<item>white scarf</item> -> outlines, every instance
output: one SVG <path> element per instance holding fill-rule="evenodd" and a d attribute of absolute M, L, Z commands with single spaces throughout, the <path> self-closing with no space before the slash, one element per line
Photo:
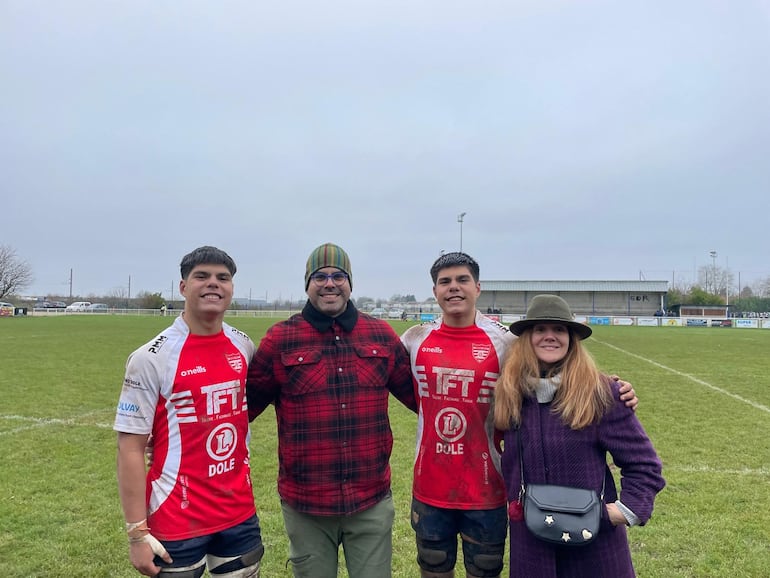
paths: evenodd
<path fill-rule="evenodd" d="M 538 403 L 550 403 L 553 399 L 558 388 L 561 382 L 561 375 L 557 374 L 549 378 L 529 378 L 527 382 L 534 386 Z"/>

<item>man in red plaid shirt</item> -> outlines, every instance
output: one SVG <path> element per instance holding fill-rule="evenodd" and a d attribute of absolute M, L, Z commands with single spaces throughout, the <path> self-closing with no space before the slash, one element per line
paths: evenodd
<path fill-rule="evenodd" d="M 289 557 L 295 578 L 337 578 L 339 546 L 343 546 L 349 578 L 391 578 L 393 506 L 390 485 L 391 475 L 389 463 L 393 440 L 388 415 L 388 398 L 390 393 L 411 410 L 417 411 L 408 353 L 389 323 L 359 312 L 350 300 L 352 285 L 350 261 L 344 249 L 328 242 L 313 250 L 306 264 L 305 285 L 308 300 L 302 312 L 269 328 L 249 366 L 247 392 L 250 419 L 256 418 L 270 403 L 275 405 L 279 440 L 278 488 L 290 547 Z"/>

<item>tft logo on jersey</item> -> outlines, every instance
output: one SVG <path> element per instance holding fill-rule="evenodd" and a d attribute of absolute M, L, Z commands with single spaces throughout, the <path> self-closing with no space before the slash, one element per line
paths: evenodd
<path fill-rule="evenodd" d="M 237 430 L 231 423 L 224 423 L 216 427 L 209 435 L 207 440 L 206 447 L 208 454 L 217 463 L 209 464 L 209 478 L 233 470 L 235 463 L 235 458 L 231 457 L 237 446 Z"/>
<path fill-rule="evenodd" d="M 471 370 L 442 367 L 434 367 L 433 372 L 436 377 L 436 393 L 445 396 L 459 396 L 466 399 L 469 395 L 469 386 L 475 378 L 475 372 Z"/>
<path fill-rule="evenodd" d="M 201 393 L 206 396 L 206 407 L 207 415 L 214 416 L 223 413 L 231 414 L 238 409 L 238 399 L 241 388 L 239 380 L 206 386 L 201 388 Z"/>
<path fill-rule="evenodd" d="M 445 443 L 437 442 L 436 447 L 436 453 L 451 454 L 456 455 L 463 454 L 464 448 L 464 444 L 456 442 L 464 437 L 467 430 L 467 420 L 462 412 L 452 407 L 448 407 L 441 410 L 436 416 L 434 425 L 438 436 Z"/>
<path fill-rule="evenodd" d="M 215 419 L 228 417 L 242 410 L 245 403 L 239 405 L 241 386 L 240 381 L 235 380 L 201 387 L 199 392 L 205 397 L 205 416 L 199 416 L 196 412 L 195 399 L 191 390 L 184 390 L 173 393 L 168 400 L 177 416 L 179 423 L 196 423 L 200 421 L 209 421 Z"/>

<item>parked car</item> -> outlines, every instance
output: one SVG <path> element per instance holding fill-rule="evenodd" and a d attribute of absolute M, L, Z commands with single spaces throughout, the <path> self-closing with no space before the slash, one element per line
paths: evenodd
<path fill-rule="evenodd" d="M 91 304 L 91 302 L 84 301 L 82 302 L 74 302 L 70 305 L 66 306 L 65 311 L 70 312 L 82 312 L 86 311 Z"/>
<path fill-rule="evenodd" d="M 404 310 L 402 309 L 391 309 L 388 313 L 388 318 L 393 319 L 401 319 L 403 318 Z"/>
<path fill-rule="evenodd" d="M 386 317 L 387 313 L 385 309 L 383 308 L 375 308 L 369 312 L 369 316 L 370 315 L 376 318 L 382 318 Z"/>
<path fill-rule="evenodd" d="M 86 307 L 86 311 L 94 313 L 100 313 L 98 312 L 104 313 L 108 311 L 109 309 L 108 305 L 104 303 L 93 303 Z"/>
<path fill-rule="evenodd" d="M 34 310 L 57 309 L 64 309 L 67 307 L 66 303 L 59 301 L 50 301 L 44 300 L 42 301 L 38 301 L 34 303 L 33 308 Z"/>
<path fill-rule="evenodd" d="M 13 316 L 15 311 L 15 307 L 13 304 L 6 302 L 0 302 L 0 316 Z"/>

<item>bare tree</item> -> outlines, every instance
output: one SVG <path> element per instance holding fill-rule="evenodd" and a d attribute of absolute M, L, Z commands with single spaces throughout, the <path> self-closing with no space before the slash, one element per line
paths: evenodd
<path fill-rule="evenodd" d="M 110 305 L 114 307 L 119 307 L 128 308 L 128 292 L 127 288 L 123 287 L 115 287 L 108 293 L 107 300 Z"/>
<path fill-rule="evenodd" d="M 703 289 L 709 293 L 725 297 L 736 293 L 733 273 L 727 269 L 716 265 L 704 265 L 699 268 L 698 273 L 698 285 Z"/>
<path fill-rule="evenodd" d="M 770 277 L 758 280 L 752 287 L 753 291 L 756 296 L 764 298 L 766 297 L 770 297 Z"/>
<path fill-rule="evenodd" d="M 0 299 L 10 295 L 16 294 L 31 284 L 33 280 L 32 270 L 30 265 L 17 257 L 16 252 L 11 246 L 5 245 L 0 245 Z"/>

